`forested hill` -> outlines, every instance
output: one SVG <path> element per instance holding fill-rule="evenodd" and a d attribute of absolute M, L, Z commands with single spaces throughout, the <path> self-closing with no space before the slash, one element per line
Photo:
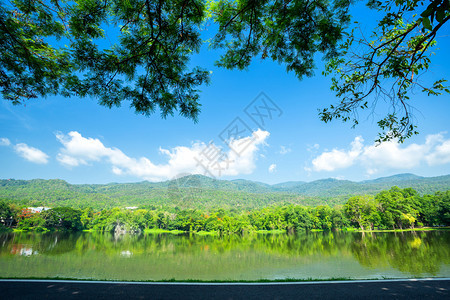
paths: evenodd
<path fill-rule="evenodd" d="M 280 191 L 287 191 L 307 196 L 330 197 L 335 197 L 362 194 L 375 194 L 383 190 L 389 189 L 393 186 L 397 186 L 401 188 L 411 187 L 421 194 L 430 194 L 438 191 L 442 191 L 450 189 L 450 175 L 434 177 L 422 177 L 412 174 L 399 174 L 397 175 L 359 182 L 355 182 L 346 180 L 328 179 L 319 180 L 307 183 L 301 182 L 296 185 L 290 181 L 289 186 L 285 187 L 281 184 L 275 185 L 274 187 L 281 185 Z"/>
<path fill-rule="evenodd" d="M 169 181 L 153 183 L 147 181 L 136 183 L 87 184 L 73 185 L 61 180 L 44 180 L 40 179 L 28 180 L 0 180 L 0 199 L 25 205 L 68 206 L 81 208 L 90 206 L 98 209 L 109 208 L 117 206 L 129 206 L 152 207 L 176 206 L 180 208 L 192 208 L 207 209 L 217 207 L 241 209 L 252 209 L 276 203 L 293 203 L 305 205 L 314 205 L 327 204 L 332 205 L 344 203 L 351 195 L 374 194 L 394 186 L 402 188 L 411 187 L 421 194 L 431 194 L 437 191 L 445 191 L 450 189 L 450 175 L 435 177 L 421 177 L 411 174 L 400 174 L 394 176 L 359 182 L 333 179 L 327 179 L 310 182 L 289 182 L 272 185 L 246 180 L 218 180 L 200 175 L 192 175 Z"/>

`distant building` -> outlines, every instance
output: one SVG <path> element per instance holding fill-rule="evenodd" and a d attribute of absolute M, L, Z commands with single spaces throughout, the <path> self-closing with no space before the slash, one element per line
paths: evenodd
<path fill-rule="evenodd" d="M 48 210 L 52 209 L 48 207 L 30 207 L 26 208 L 28 209 L 33 213 L 40 213 L 47 210 Z"/>
<path fill-rule="evenodd" d="M 15 221 L 11 216 L 7 218 L 0 217 L 0 224 L 1 224 L 7 227 L 12 227 L 12 226 Z"/>
<path fill-rule="evenodd" d="M 132 210 L 139 208 L 135 206 L 132 207 L 125 207 L 125 209 Z"/>

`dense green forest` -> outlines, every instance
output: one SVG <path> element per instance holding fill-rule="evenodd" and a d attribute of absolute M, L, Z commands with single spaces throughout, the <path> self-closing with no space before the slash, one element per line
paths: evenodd
<path fill-rule="evenodd" d="M 326 205 L 333 206 L 345 203 L 352 196 L 364 194 L 374 195 L 395 185 L 401 188 L 411 187 L 421 195 L 446 190 L 450 187 L 450 175 L 426 178 L 410 174 L 401 174 L 393 176 L 360 182 L 354 182 L 345 180 L 327 179 L 310 182 L 289 182 L 272 185 L 246 180 L 219 180 L 199 175 L 192 175 L 169 181 L 153 183 L 147 182 L 119 184 L 115 183 L 107 184 L 70 184 L 62 180 L 43 180 L 39 179 L 31 180 L 0 180 L 0 199 L 20 205 L 60 207 L 65 206 L 80 209 L 84 209 L 90 207 L 95 210 L 111 209 L 115 207 L 137 206 L 141 208 L 170 210 L 176 207 L 180 209 L 198 209 L 208 211 L 215 208 L 248 210 L 257 209 L 276 204 L 292 204 L 308 206 Z"/>
<path fill-rule="evenodd" d="M 379 193 L 374 196 L 368 195 L 350 197 L 345 204 L 332 207 L 328 205 L 306 206 L 291 203 L 275 204 L 260 208 L 249 210 L 243 210 L 238 208 L 226 209 L 221 208 L 209 209 L 183 209 L 177 206 L 164 209 L 155 207 L 147 208 L 117 208 L 98 210 L 89 207 L 82 209 L 67 207 L 56 207 L 34 214 L 30 209 L 13 202 L 0 202 L 0 217 L 4 223 L 9 220 L 9 226 L 14 226 L 23 230 L 82 230 L 89 229 L 99 231 L 122 232 L 141 232 L 147 230 L 177 230 L 193 232 L 207 231 L 222 234 L 251 232 L 261 230 L 279 230 L 290 232 L 308 230 L 328 230 L 352 227 L 364 230 L 387 229 L 400 229 L 427 226 L 450 226 L 450 190 L 422 195 L 411 188 L 392 187 Z"/>

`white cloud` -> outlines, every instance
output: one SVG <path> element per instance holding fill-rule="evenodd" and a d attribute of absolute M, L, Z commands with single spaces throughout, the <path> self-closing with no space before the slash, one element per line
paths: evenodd
<path fill-rule="evenodd" d="M 88 165 L 94 162 L 105 161 L 111 164 L 112 172 L 117 175 L 128 174 L 151 181 L 158 181 L 172 178 L 180 173 L 203 174 L 215 176 L 232 176 L 251 173 L 256 167 L 257 153 L 261 146 L 265 145 L 265 140 L 269 137 L 269 132 L 258 129 L 252 136 L 228 141 L 230 149 L 226 152 L 213 143 L 207 144 L 200 142 L 193 143 L 190 147 L 182 146 L 175 147 L 169 150 L 160 148 L 159 152 L 167 157 L 168 161 L 164 164 L 155 164 L 147 157 L 135 158 L 129 157 L 120 150 L 116 148 L 105 147 L 100 140 L 93 138 L 86 138 L 76 131 L 69 132 L 66 136 L 59 132 L 56 136 L 63 146 L 57 156 L 57 160 L 62 164 L 71 167 L 82 165 Z M 231 149 L 240 149 L 238 154 Z"/>
<path fill-rule="evenodd" d="M 64 165 L 69 166 L 78 166 L 79 164 L 84 162 L 85 165 L 87 163 L 84 161 L 82 162 L 76 158 L 71 156 L 60 153 L 58 153 L 57 158 L 58 161 Z"/>
<path fill-rule="evenodd" d="M 362 150 L 363 145 L 363 141 L 362 137 L 358 136 L 351 144 L 351 150 L 347 151 L 334 149 L 332 151 L 323 153 L 314 159 L 313 158 L 312 165 L 313 165 L 312 170 L 317 171 L 332 171 L 336 169 L 346 168 L 352 165 L 354 161 L 360 154 Z M 307 168 L 309 172 L 311 168 Z"/>
<path fill-rule="evenodd" d="M 10 146 L 11 143 L 9 139 L 7 138 L 0 138 L 0 146 Z"/>
<path fill-rule="evenodd" d="M 280 150 L 279 153 L 283 155 L 291 152 L 292 150 L 292 149 L 285 146 L 280 146 Z"/>
<path fill-rule="evenodd" d="M 312 145 L 308 145 L 307 147 L 307 151 L 310 152 L 316 152 L 320 147 L 320 145 L 316 143 L 317 144 Z"/>
<path fill-rule="evenodd" d="M 57 139 L 64 145 L 64 149 L 58 154 L 57 159 L 59 161 L 63 164 L 70 166 L 87 165 L 89 161 L 98 161 L 104 156 L 110 155 L 108 154 L 115 149 L 109 149 L 105 147 L 100 140 L 91 138 L 86 138 L 82 137 L 80 133 L 73 131 L 66 135 L 59 133 L 56 134 Z"/>
<path fill-rule="evenodd" d="M 46 154 L 42 151 L 36 148 L 29 146 L 28 145 L 23 143 L 20 143 L 14 146 L 14 150 L 21 156 L 27 160 L 34 163 L 40 164 L 44 164 L 48 163 L 48 155 Z"/>
<path fill-rule="evenodd" d="M 381 165 L 383 168 L 400 169 L 410 169 L 419 165 L 425 156 L 425 154 L 429 151 L 427 143 L 422 145 L 412 144 L 406 147 L 402 147 L 396 141 L 390 141 L 377 146 L 374 145 L 366 147 L 360 158 L 362 160 L 363 164 L 374 169 Z"/>
<path fill-rule="evenodd" d="M 447 141 L 444 141 L 439 145 L 435 147 L 435 151 L 433 153 L 429 153 L 426 157 L 426 160 L 429 165 L 433 165 L 446 164 L 450 163 L 450 140 L 445 140 Z"/>
<path fill-rule="evenodd" d="M 271 164 L 268 169 L 269 172 L 272 173 L 276 171 L 276 169 L 277 165 L 275 164 Z"/>
<path fill-rule="evenodd" d="M 364 146 L 362 137 L 358 137 L 352 142 L 350 150 L 342 150 L 334 149 L 330 151 L 324 152 L 312 160 L 312 167 L 306 167 L 305 170 L 310 171 L 332 171 L 349 167 L 357 164 L 363 167 L 370 176 L 384 169 L 393 169 L 402 170 L 411 169 L 425 163 L 431 165 L 445 164 L 450 163 L 450 140 L 445 138 L 441 132 L 440 134 L 428 135 L 424 144 L 411 144 L 406 146 L 398 143 L 395 141 L 385 142 L 377 146 L 376 145 Z"/>

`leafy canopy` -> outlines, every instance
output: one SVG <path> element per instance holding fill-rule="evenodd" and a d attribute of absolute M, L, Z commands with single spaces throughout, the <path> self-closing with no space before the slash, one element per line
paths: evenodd
<path fill-rule="evenodd" d="M 200 35 L 205 22 L 214 22 L 217 33 L 209 42 L 211 48 L 223 50 L 223 54 L 216 63 L 220 67 L 243 70 L 248 67 L 254 57 L 267 58 L 283 64 L 299 78 L 313 75 L 314 59 L 319 52 L 328 63 L 326 74 L 334 74 L 332 87 L 341 102 L 319 112 L 321 119 L 326 122 L 336 118 L 357 123 L 357 110 L 370 107 L 381 97 L 389 98 L 393 108 L 378 124 L 384 132 L 380 136 L 380 141 L 398 138 L 402 141 L 416 132 L 411 113 L 408 93 L 417 85 L 431 96 L 447 90 L 443 84 L 446 80 L 439 80 L 430 87 L 422 86 L 417 79 L 419 74 L 429 68 L 430 60 L 427 54 L 435 42 L 436 34 L 449 19 L 449 0 L 436 0 L 427 5 L 417 0 L 369 0 L 369 7 L 385 13 L 371 41 L 346 32 L 350 19 L 349 10 L 352 0 L 295 0 L 291 1 L 245 0 L 202 1 L 198 0 L 75 0 L 16 0 L 0 3 L 0 88 L 3 98 L 18 105 L 28 99 L 53 95 L 92 97 L 107 107 L 118 106 L 126 100 L 137 113 L 149 115 L 159 109 L 163 118 L 177 111 L 183 116 L 196 120 L 200 110 L 199 87 L 210 82 L 210 72 L 200 67 L 191 67 L 189 63 L 192 55 L 198 53 L 203 42 Z M 360 54 L 354 53 L 355 43 L 367 48 Z"/>
<path fill-rule="evenodd" d="M 424 84 L 419 78 L 430 68 L 430 49 L 436 45 L 437 32 L 450 20 L 450 0 L 421 1 L 417 0 L 369 0 L 368 6 L 385 14 L 369 39 L 352 29 L 342 46 L 342 56 L 331 59 L 326 68 L 325 74 L 333 74 L 332 89 L 341 100 L 337 105 L 333 105 L 320 111 L 320 118 L 326 122 L 336 119 L 340 119 L 344 121 L 352 121 L 354 126 L 358 124 L 358 111 L 366 109 L 374 110 L 378 100 L 383 100 L 390 104 L 391 110 L 377 123 L 382 131 L 379 135 L 378 142 L 397 139 L 401 142 L 417 133 L 410 96 L 417 89 L 429 95 L 438 95 L 444 92 L 450 93 L 449 88 L 444 85 L 446 79 L 440 79 L 429 85 Z"/>

